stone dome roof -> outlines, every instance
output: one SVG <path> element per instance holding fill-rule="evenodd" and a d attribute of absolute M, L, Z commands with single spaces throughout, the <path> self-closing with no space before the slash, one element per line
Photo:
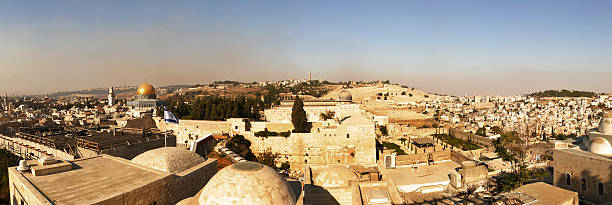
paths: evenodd
<path fill-rule="evenodd" d="M 154 95 L 155 93 L 155 88 L 150 84 L 146 82 L 145 82 L 140 85 L 139 86 L 137 90 L 137 94 L 140 95 Z"/>
<path fill-rule="evenodd" d="M 600 122 L 598 130 L 601 133 L 607 135 L 612 135 L 612 112 L 607 112 L 607 113 L 603 115 L 603 117 Z"/>
<path fill-rule="evenodd" d="M 605 139 L 601 137 L 597 137 L 589 142 L 589 146 L 588 150 L 593 153 L 596 154 L 605 156 L 610 157 L 612 157 L 612 147 L 609 142 Z"/>
<path fill-rule="evenodd" d="M 137 156 L 131 160 L 131 162 L 139 165 L 144 166 L 161 171 L 165 172 L 176 173 L 184 171 L 206 161 L 206 159 L 198 154 L 181 148 L 175 147 L 163 147 L 147 151 Z"/>
<path fill-rule="evenodd" d="M 345 90 L 343 90 L 339 93 L 338 100 L 343 101 L 352 101 L 352 95 L 349 91 Z"/>
<path fill-rule="evenodd" d="M 224 168 L 214 175 L 198 195 L 195 196 L 196 204 L 204 205 L 227 204 L 269 204 L 294 205 L 296 202 L 295 195 L 285 179 L 278 175 L 275 170 L 267 166 L 254 162 L 246 161 L 248 162 L 240 162 Z"/>
<path fill-rule="evenodd" d="M 338 165 L 333 165 L 326 168 L 323 168 L 317 176 L 315 176 L 314 183 L 315 185 L 323 187 L 346 187 L 350 186 L 350 181 L 357 181 L 358 179 L 357 175 L 350 169 L 346 167 Z"/>

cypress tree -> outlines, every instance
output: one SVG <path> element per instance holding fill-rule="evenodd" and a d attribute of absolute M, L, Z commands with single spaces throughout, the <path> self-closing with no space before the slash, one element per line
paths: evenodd
<path fill-rule="evenodd" d="M 299 133 L 307 133 L 309 132 L 309 128 L 306 113 L 303 107 L 303 102 L 297 95 L 292 108 L 292 123 L 294 126 L 294 132 Z"/>

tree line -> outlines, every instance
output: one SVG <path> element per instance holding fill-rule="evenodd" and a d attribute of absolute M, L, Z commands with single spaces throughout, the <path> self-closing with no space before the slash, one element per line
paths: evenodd
<path fill-rule="evenodd" d="M 584 91 L 574 91 L 568 90 L 562 89 L 564 90 L 549 90 L 532 93 L 527 96 L 534 97 L 590 97 L 596 97 L 599 95 L 598 94 L 594 92 Z"/>
<path fill-rule="evenodd" d="M 263 102 L 256 98 L 248 98 L 243 96 L 238 98 L 222 97 L 215 95 L 200 97 L 189 99 L 189 96 L 173 96 L 168 99 L 168 110 L 174 114 L 178 119 L 199 120 L 225 120 L 229 118 L 241 118 L 258 119 L 260 116 L 259 112 L 263 109 Z M 163 109 L 159 109 L 158 116 L 163 116 Z"/>

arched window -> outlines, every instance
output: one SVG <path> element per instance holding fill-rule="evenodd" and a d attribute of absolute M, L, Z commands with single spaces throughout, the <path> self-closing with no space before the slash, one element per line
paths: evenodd
<path fill-rule="evenodd" d="M 586 179 L 584 178 L 582 178 L 581 181 L 582 182 L 581 187 L 583 191 L 586 191 L 586 187 L 587 187 L 586 183 Z"/>
<path fill-rule="evenodd" d="M 567 186 L 571 185 L 571 179 L 569 174 L 566 174 L 566 185 L 569 185 Z"/>
<path fill-rule="evenodd" d="M 603 195 L 603 185 L 600 181 L 600 183 L 598 183 L 598 193 L 599 195 Z"/>

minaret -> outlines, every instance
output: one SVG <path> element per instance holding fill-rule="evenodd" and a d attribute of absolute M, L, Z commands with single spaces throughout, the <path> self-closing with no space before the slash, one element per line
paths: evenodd
<path fill-rule="evenodd" d="M 8 96 L 9 95 L 5 93 L 4 102 L 4 109 L 7 110 L 9 109 L 8 106 L 7 100 Z"/>
<path fill-rule="evenodd" d="M 309 72 L 309 79 L 308 80 L 309 82 L 312 81 L 312 77 L 311 79 L 312 75 L 311 77 L 311 72 Z"/>
<path fill-rule="evenodd" d="M 114 104 L 114 99 L 115 95 L 114 97 L 113 87 L 111 87 L 113 86 L 109 87 L 108 100 L 108 104 L 111 108 Z"/>

